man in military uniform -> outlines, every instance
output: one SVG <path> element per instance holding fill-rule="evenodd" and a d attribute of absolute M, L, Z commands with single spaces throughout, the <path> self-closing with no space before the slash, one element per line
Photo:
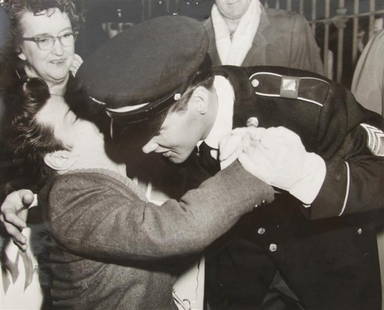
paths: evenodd
<path fill-rule="evenodd" d="M 280 302 L 290 309 L 330 310 L 335 309 L 380 309 L 380 283 L 375 230 L 369 215 L 383 206 L 382 184 L 384 180 L 383 121 L 379 116 L 362 108 L 344 88 L 318 75 L 302 71 L 277 67 L 251 67 L 245 68 L 226 66 L 211 70 L 206 55 L 209 38 L 195 35 L 196 27 L 176 31 L 186 17 L 162 17 L 134 27 L 116 37 L 90 57 L 79 71 L 78 77 L 92 103 L 105 110 L 111 121 L 111 137 L 142 135 L 142 142 L 146 136 L 133 128 L 155 127 L 156 120 L 160 125 L 157 132 L 142 143 L 144 152 L 156 152 L 176 163 L 187 162 L 183 168 L 193 167 L 188 173 L 198 174 L 192 184 L 218 170 L 218 144 L 233 128 L 246 126 L 248 122 L 261 129 L 259 146 L 266 151 L 258 156 L 253 143 L 243 150 L 243 158 L 258 158 L 268 163 L 268 169 L 251 167 L 252 172 L 262 177 L 280 190 L 280 194 L 272 204 L 258 206 L 250 217 L 243 219 L 227 234 L 218 240 L 207 252 L 206 299 L 210 309 L 267 309 L 272 304 L 276 310 Z M 277 291 L 278 301 L 268 292 L 270 287 Z M 166 20 L 170 23 L 168 29 L 159 26 Z M 199 155 L 193 151 L 198 143 L 200 148 Z M 216 159 L 203 158 L 205 153 Z"/>
<path fill-rule="evenodd" d="M 170 28 L 168 33 L 151 36 L 153 47 L 144 48 L 146 37 L 139 43 L 122 36 L 115 41 L 114 45 L 124 44 L 113 60 L 107 61 L 110 47 L 99 49 L 78 74 L 91 99 L 104 107 L 111 118 L 113 132 L 122 131 L 121 124 L 138 123 L 145 124 L 167 113 L 158 132 L 143 147 L 144 153 L 156 152 L 176 163 L 185 162 L 191 153 L 190 164 L 195 164 L 194 147 L 202 142 L 200 156 L 202 163 L 205 144 L 216 150 L 210 150 L 209 155 L 217 156 L 219 141 L 234 128 L 245 126 L 249 118 L 260 127 L 267 128 L 282 126 L 286 129 L 267 129 L 270 137 L 265 154 L 270 162 L 270 174 L 264 178 L 283 190 L 272 205 L 258 207 L 253 215 L 240 221 L 232 231 L 218 241 L 207 253 L 206 298 L 211 309 L 252 309 L 262 304 L 269 287 L 277 277 L 283 278 L 290 288 L 284 287 L 279 298 L 306 309 L 378 309 L 380 288 L 375 231 L 363 222 L 367 215 L 348 216 L 359 212 L 382 208 L 382 191 L 384 163 L 382 119 L 361 107 L 347 90 L 318 75 L 302 71 L 276 67 L 251 67 L 245 68 L 225 66 L 210 70 L 206 56 L 208 42 L 206 37 L 199 42 L 184 39 L 196 37 L 193 33 L 183 33 L 179 35 Z M 104 82 L 110 80 L 116 81 L 116 75 L 120 81 L 105 92 Z M 179 51 L 185 49 L 186 45 L 195 51 L 189 59 Z M 220 167 L 204 163 L 213 174 Z M 296 133 L 302 139 L 290 139 L 292 132 Z"/>

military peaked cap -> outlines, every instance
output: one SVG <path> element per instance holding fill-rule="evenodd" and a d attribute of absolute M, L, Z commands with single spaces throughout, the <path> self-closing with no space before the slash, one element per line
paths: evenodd
<path fill-rule="evenodd" d="M 119 118 L 124 117 L 125 122 L 137 122 L 147 119 L 166 108 L 179 99 L 190 81 L 200 69 L 201 65 L 205 62 L 208 48 L 208 37 L 201 23 L 191 18 L 180 16 L 163 16 L 141 23 L 130 28 L 108 41 L 87 59 L 80 68 L 77 77 L 87 96 L 96 104 L 103 105 L 109 115 L 113 118 Z"/>

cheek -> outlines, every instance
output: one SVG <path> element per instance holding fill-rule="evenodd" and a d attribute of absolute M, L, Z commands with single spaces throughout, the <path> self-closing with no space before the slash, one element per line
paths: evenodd
<path fill-rule="evenodd" d="M 75 51 L 74 46 L 69 46 L 71 47 L 65 47 L 65 53 L 66 53 L 69 60 L 72 61 L 74 56 Z"/>
<path fill-rule="evenodd" d="M 47 53 L 42 52 L 44 51 L 37 50 L 34 48 L 29 47 L 25 47 L 23 50 L 23 54 L 25 55 L 26 61 L 29 64 L 34 67 L 38 67 L 42 65 L 44 60 L 47 56 Z"/>

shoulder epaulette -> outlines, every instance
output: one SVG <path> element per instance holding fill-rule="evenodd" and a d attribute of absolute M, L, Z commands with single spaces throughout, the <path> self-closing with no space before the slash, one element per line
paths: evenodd
<path fill-rule="evenodd" d="M 328 97 L 330 85 L 328 81 L 317 77 L 293 76 L 282 75 L 274 72 L 257 72 L 252 74 L 249 78 L 251 84 L 255 90 L 255 94 L 262 96 L 295 99 L 310 103 L 315 104 L 321 107 L 327 98 Z"/>

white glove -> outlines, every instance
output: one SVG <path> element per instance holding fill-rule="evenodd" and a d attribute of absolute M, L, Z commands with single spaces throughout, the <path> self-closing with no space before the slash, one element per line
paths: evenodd
<path fill-rule="evenodd" d="M 223 169 L 227 167 L 235 161 L 239 157 L 243 150 L 248 148 L 252 140 L 256 139 L 256 136 L 260 135 L 262 131 L 265 131 L 265 128 L 259 128 L 257 131 L 255 126 L 251 126 L 249 127 L 243 127 L 232 130 L 230 134 L 226 136 L 220 141 L 219 146 L 220 161 L 221 169 Z"/>
<path fill-rule="evenodd" d="M 289 192 L 305 204 L 309 204 L 313 202 L 319 191 L 325 178 L 326 168 L 324 160 L 317 154 L 307 152 L 299 136 L 289 129 L 282 127 L 274 127 L 266 129 L 253 127 L 252 131 L 248 131 L 247 143 L 243 145 L 242 151 L 238 155 L 238 159 L 245 169 L 268 184 L 280 188 Z"/>

